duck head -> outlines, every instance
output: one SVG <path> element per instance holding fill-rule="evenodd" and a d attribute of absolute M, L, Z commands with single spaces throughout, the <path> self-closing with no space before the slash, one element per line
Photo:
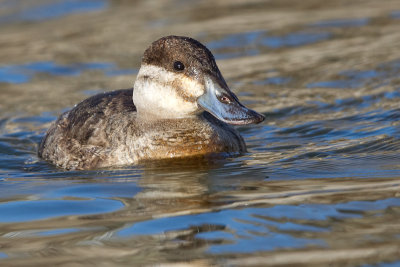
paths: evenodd
<path fill-rule="evenodd" d="M 155 41 L 144 53 L 140 69 L 133 89 L 133 101 L 137 109 L 138 117 L 153 118 L 183 118 L 197 115 L 206 110 L 218 119 L 230 124 L 241 124 L 258 123 L 264 121 L 264 116 L 242 105 L 236 96 L 229 88 L 219 70 L 212 54 L 206 47 L 197 41 L 188 37 L 168 36 Z"/>

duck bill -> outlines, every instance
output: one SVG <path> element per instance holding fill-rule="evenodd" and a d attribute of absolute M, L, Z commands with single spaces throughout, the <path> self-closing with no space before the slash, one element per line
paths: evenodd
<path fill-rule="evenodd" d="M 204 109 L 210 113 L 215 117 L 220 120 L 229 124 L 240 125 L 262 122 L 265 118 L 264 116 L 252 110 L 247 108 L 241 104 L 235 94 L 231 92 L 224 81 L 216 82 L 217 79 L 211 78 L 207 76 L 205 78 L 205 85 L 206 93 L 198 98 L 197 103 Z"/>

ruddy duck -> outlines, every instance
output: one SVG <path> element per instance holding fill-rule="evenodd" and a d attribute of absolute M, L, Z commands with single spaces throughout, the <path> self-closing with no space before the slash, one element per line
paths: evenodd
<path fill-rule="evenodd" d="M 215 154 L 239 154 L 247 150 L 242 137 L 230 124 L 238 125 L 263 122 L 264 116 L 242 105 L 230 90 L 219 70 L 212 54 L 206 47 L 196 40 L 187 37 L 167 36 L 153 42 L 144 53 L 140 69 L 133 88 L 108 92 L 90 97 L 63 114 L 58 119 L 49 129 L 40 144 L 38 153 L 40 157 L 60 167 L 67 169 L 89 169 L 122 165 L 135 164 L 142 161 L 149 160 L 205 156 Z"/>

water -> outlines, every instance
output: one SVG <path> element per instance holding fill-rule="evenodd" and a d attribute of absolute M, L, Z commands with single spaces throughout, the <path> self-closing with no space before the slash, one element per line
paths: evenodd
<path fill-rule="evenodd" d="M 2 1 L 2 6 L 10 11 L 5 15 L 0 16 L 0 23 L 39 21 L 53 19 L 70 14 L 82 12 L 101 10 L 107 7 L 108 0 L 91 0 L 87 1 L 69 0 L 40 1 L 35 4 L 33 3 L 24 3 L 20 0 L 7 1 Z"/>
<path fill-rule="evenodd" d="M 71 65 L 59 65 L 53 62 L 32 62 L 27 64 L 15 65 L 7 65 L 0 68 L 0 82 L 13 83 L 26 83 L 30 81 L 35 75 L 42 74 L 58 75 L 67 76 L 76 76 L 80 75 L 83 71 L 92 70 L 102 70 L 107 76 L 127 74 L 134 74 L 138 72 L 134 70 L 124 69 L 119 69 L 112 63 L 101 62 L 83 63 L 79 63 Z"/>
<path fill-rule="evenodd" d="M 314 1 L 280 2 L 201 2 L 163 1 L 126 3 L 122 1 L 41 1 L 30 3 L 2 0 L 0 6 L 0 102 L 0 265 L 10 266 L 33 265 L 147 265 L 187 263 L 191 265 L 396 266 L 400 264 L 400 72 L 400 25 L 398 21 L 400 2 L 351 1 L 344 7 L 340 1 L 319 4 Z M 238 127 L 248 146 L 248 153 L 238 157 L 212 161 L 159 163 L 88 171 L 65 171 L 54 167 L 36 157 L 37 147 L 46 130 L 58 115 L 90 95 L 109 90 L 131 87 L 144 49 L 154 39 L 172 33 L 193 36 L 207 45 L 215 55 L 224 77 L 243 103 L 267 116 L 263 124 Z"/>

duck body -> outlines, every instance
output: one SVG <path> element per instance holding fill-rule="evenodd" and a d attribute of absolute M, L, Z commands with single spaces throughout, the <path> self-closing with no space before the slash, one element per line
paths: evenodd
<path fill-rule="evenodd" d="M 207 48 L 196 40 L 187 37 L 167 36 L 156 41 L 144 52 L 141 67 L 135 81 L 133 89 L 119 90 L 96 95 L 83 101 L 70 110 L 61 115 L 49 129 L 39 145 L 38 155 L 56 166 L 68 169 L 90 169 L 134 164 L 144 161 L 176 158 L 201 157 L 212 155 L 232 155 L 246 152 L 245 143 L 240 135 L 230 124 L 240 124 L 259 123 L 265 119 L 262 115 L 242 105 L 237 98 L 229 89 L 216 64 L 213 56 Z"/>
<path fill-rule="evenodd" d="M 125 89 L 96 95 L 85 100 L 71 110 L 64 113 L 59 118 L 49 129 L 39 146 L 39 156 L 64 169 L 90 169 L 114 166 L 136 164 L 143 161 L 175 158 L 198 157 L 209 156 L 222 153 L 226 155 L 235 155 L 246 151 L 246 147 L 242 137 L 233 127 L 216 119 L 211 115 L 205 112 L 195 117 L 177 119 L 145 120 L 138 118 L 135 105 L 132 101 L 132 89 Z"/>

